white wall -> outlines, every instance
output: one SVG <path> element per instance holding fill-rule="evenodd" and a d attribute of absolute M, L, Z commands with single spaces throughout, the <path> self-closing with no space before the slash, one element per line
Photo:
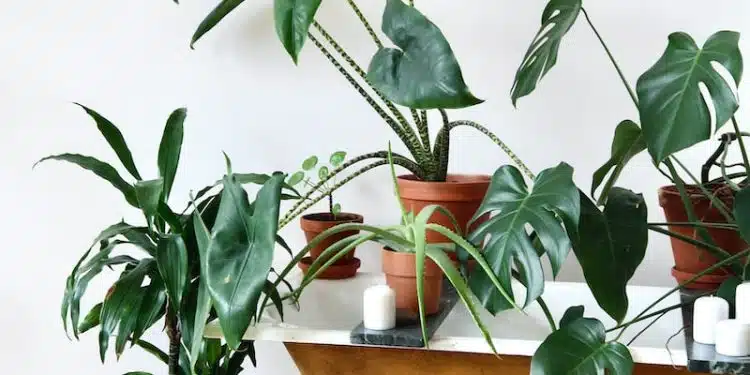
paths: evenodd
<path fill-rule="evenodd" d="M 191 52 L 187 43 L 195 27 L 216 1 L 185 1 L 178 7 L 169 0 L 90 1 L 84 0 L 4 1 L 0 14 L 2 57 L 0 64 L 1 175 L 3 179 L 0 206 L 4 208 L 0 230 L 5 242 L 5 261 L 0 264 L 2 274 L 0 320 L 4 325 L 2 358 L 8 373 L 118 374 L 139 368 L 161 374 L 164 369 L 138 350 L 128 351 L 117 364 L 111 356 L 105 367 L 98 363 L 94 333 L 79 343 L 67 342 L 60 327 L 59 306 L 65 276 L 99 229 L 123 217 L 135 221 L 139 219 L 110 186 L 68 165 L 48 164 L 31 171 L 32 162 L 49 153 L 72 151 L 116 160 L 87 117 L 69 102 L 80 101 L 102 112 L 122 128 L 143 174 L 155 177 L 157 147 L 164 120 L 173 108 L 187 105 L 189 112 L 180 173 L 176 184 L 173 205 L 182 205 L 190 189 L 197 189 L 216 179 L 223 172 L 222 149 L 232 156 L 236 171 L 292 170 L 305 156 L 345 149 L 353 155 L 386 147 L 388 140 L 396 141 L 387 128 L 311 46 L 306 48 L 296 69 L 276 40 L 272 25 L 272 1 L 248 2 Z M 432 0 L 417 2 L 421 9 L 444 30 L 452 44 L 473 92 L 488 102 L 475 108 L 453 112 L 453 117 L 477 120 L 495 131 L 536 171 L 564 160 L 576 167 L 576 182 L 587 189 L 592 171 L 607 158 L 612 131 L 619 121 L 637 114 L 592 33 L 580 19 L 564 43 L 558 64 L 531 98 L 521 99 L 518 111 L 511 106 L 508 94 L 517 65 L 537 27 L 544 1 L 477 0 L 467 1 Z M 660 56 L 670 31 L 686 30 L 701 42 L 719 28 L 748 31 L 750 4 L 742 0 L 708 2 L 697 0 L 589 2 L 589 10 L 631 82 Z M 337 195 L 347 210 L 362 212 L 371 223 L 394 221 L 396 212 L 386 171 L 380 170 L 357 179 Z M 452 142 L 451 171 L 490 173 L 508 159 L 484 138 L 467 130 L 460 130 Z M 325 1 L 319 18 L 365 66 L 373 46 L 341 1 Z M 666 240 L 654 235 L 645 260 L 633 283 L 649 285 L 672 285 L 669 269 L 673 263 Z M 662 219 L 654 191 L 665 182 L 642 154 L 627 170 L 621 184 L 646 194 L 652 220 Z M 280 345 L 259 345 L 260 374 L 293 374 L 295 369 Z M 360 250 L 366 269 L 379 270 L 377 251 L 373 245 Z M 377 26 L 383 1 L 360 1 Z M 565 280 L 582 279 L 574 262 L 569 262 L 560 277 Z M 294 245 L 300 245 L 302 238 L 294 223 L 285 233 Z M 89 294 L 100 297 L 111 278 L 98 281 Z M 695 165 L 701 155 L 684 157 Z M 750 121 L 745 111 L 739 121 Z"/>

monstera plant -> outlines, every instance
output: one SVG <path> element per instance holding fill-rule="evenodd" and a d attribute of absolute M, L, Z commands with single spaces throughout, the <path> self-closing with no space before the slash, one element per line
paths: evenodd
<path fill-rule="evenodd" d="M 259 300 L 263 294 L 271 297 L 281 312 L 279 293 L 268 279 L 275 242 L 282 240 L 276 235 L 280 200 L 290 188 L 283 183 L 285 175 L 233 174 L 230 167 L 221 181 L 200 191 L 183 211 L 174 211 L 168 204 L 180 158 L 186 109 L 178 109 L 171 114 L 165 126 L 158 154 L 159 178 L 148 180 L 142 178 L 121 132 L 113 123 L 90 108 L 81 106 L 95 122 L 98 128 L 134 181 L 130 183 L 111 165 L 93 157 L 69 153 L 45 157 L 39 161 L 56 160 L 72 163 L 92 172 L 117 188 L 129 204 L 144 214 L 144 225 L 132 225 L 123 221 L 104 228 L 76 264 L 66 282 L 61 312 L 66 334 L 71 330 L 74 338 L 99 326 L 99 353 L 103 363 L 114 335 L 114 350 L 118 359 L 127 347 L 139 346 L 165 363 L 169 374 L 238 374 L 246 357 L 255 363 L 253 343 L 240 341 L 247 327 L 256 320 Z M 100 302 L 81 320 L 81 300 L 91 282 L 103 271 L 117 269 L 121 274 Z M 142 338 L 148 330 L 160 330 L 165 325 L 170 347 L 166 352 Z M 226 336 L 226 341 L 202 339 L 205 325 L 217 318 Z M 262 185 L 252 204 L 241 184 L 250 182 Z"/>

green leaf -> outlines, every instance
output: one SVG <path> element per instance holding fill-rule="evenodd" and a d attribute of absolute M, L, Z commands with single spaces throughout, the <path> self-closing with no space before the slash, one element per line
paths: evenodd
<path fill-rule="evenodd" d="M 115 342 L 115 352 L 118 359 L 119 359 L 125 348 L 129 338 L 130 338 L 137 326 L 139 317 L 139 313 L 143 299 L 146 293 L 146 288 L 135 286 L 133 288 L 139 292 L 131 295 L 127 304 L 123 304 L 119 312 L 120 319 Z"/>
<path fill-rule="evenodd" d="M 34 166 L 48 160 L 53 160 L 64 161 L 75 164 L 83 168 L 92 172 L 98 176 L 106 180 L 116 188 L 121 191 L 128 203 L 139 209 L 134 187 L 125 181 L 112 166 L 95 158 L 83 155 L 66 153 L 57 155 L 48 156 L 38 161 Z"/>
<path fill-rule="evenodd" d="M 750 242 L 750 187 L 746 186 L 736 193 L 734 201 L 733 213 L 741 236 L 744 240 Z"/>
<path fill-rule="evenodd" d="M 331 213 L 335 216 L 339 215 L 341 212 L 341 205 L 338 203 L 337 203 L 332 207 L 332 211 Z"/>
<path fill-rule="evenodd" d="M 277 234 L 276 239 L 276 243 L 280 245 L 290 256 L 290 257 L 294 258 L 294 255 L 290 247 L 286 241 L 285 242 L 284 238 Z"/>
<path fill-rule="evenodd" d="M 184 129 L 183 125 L 187 114 L 187 108 L 181 108 L 174 111 L 169 117 L 165 126 L 158 153 L 158 163 L 160 174 L 164 181 L 163 198 L 164 202 L 170 195 L 179 163 L 183 139 Z"/>
<path fill-rule="evenodd" d="M 259 298 L 271 267 L 278 224 L 280 197 L 283 175 L 274 175 L 258 192 L 255 202 L 255 214 L 251 214 L 249 201 L 246 193 L 230 174 L 224 178 L 224 187 L 216 221 L 213 227 L 210 245 L 206 254 L 206 265 L 204 273 L 210 295 L 217 313 L 222 330 L 230 347 L 236 349 L 255 314 Z"/>
<path fill-rule="evenodd" d="M 316 156 L 312 156 L 303 161 L 302 167 L 304 171 L 309 171 L 316 167 L 318 163 L 318 157 Z"/>
<path fill-rule="evenodd" d="M 243 184 L 253 184 L 262 185 L 270 179 L 270 177 L 268 174 L 246 173 L 235 173 L 234 176 L 238 183 Z M 220 183 L 223 181 L 219 181 L 216 183 Z"/>
<path fill-rule="evenodd" d="M 603 212 L 581 192 L 580 198 L 581 212 L 577 238 L 573 242 L 573 250 L 580 264 L 587 282 L 599 306 L 615 320 L 621 322 L 627 313 L 628 301 L 626 285 L 643 259 L 648 242 L 647 209 L 643 196 L 621 188 L 613 188 Z"/>
<path fill-rule="evenodd" d="M 188 280 L 188 255 L 184 240 L 180 235 L 166 235 L 160 239 L 157 250 L 156 257 L 159 272 L 166 286 L 167 294 L 171 304 L 174 306 L 180 306 Z"/>
<path fill-rule="evenodd" d="M 274 15 L 276 32 L 280 40 L 288 53 L 296 65 L 301 50 L 307 37 L 308 32 L 317 12 L 322 0 L 274 0 Z"/>
<path fill-rule="evenodd" d="M 269 296 L 274 305 L 277 310 L 282 321 L 283 321 L 284 317 L 283 305 L 281 297 L 279 292 L 272 282 L 266 280 L 264 287 L 263 292 Z"/>
<path fill-rule="evenodd" d="M 566 327 L 575 321 L 579 319 L 583 318 L 584 310 L 584 306 L 579 305 L 577 306 L 572 306 L 567 309 L 564 314 L 560 321 L 560 328 Z"/>
<path fill-rule="evenodd" d="M 142 179 L 134 163 L 131 152 L 128 147 L 120 130 L 111 122 L 95 111 L 79 103 L 73 103 L 79 106 L 95 121 L 100 132 L 114 151 L 123 165 L 137 181 Z"/>
<path fill-rule="evenodd" d="M 329 162 L 332 166 L 337 167 L 343 163 L 346 157 L 347 153 L 344 151 L 337 151 L 331 155 Z"/>
<path fill-rule="evenodd" d="M 165 186 L 164 179 L 160 178 L 155 180 L 139 181 L 135 183 L 135 191 L 138 203 L 144 213 L 149 220 L 158 214 L 158 209 Z"/>
<path fill-rule="evenodd" d="M 593 179 L 591 191 L 592 198 L 595 194 L 595 191 L 601 184 L 609 172 L 612 171 L 601 193 L 600 197 L 606 197 L 613 186 L 619 177 L 623 169 L 630 159 L 642 151 L 646 149 L 645 141 L 642 136 L 640 127 L 634 121 L 626 120 L 620 123 L 616 128 L 611 148 L 611 158 L 593 174 Z M 599 204 L 605 204 L 600 198 Z"/>
<path fill-rule="evenodd" d="M 299 171 L 290 176 L 290 177 L 287 182 L 289 185 L 294 186 L 298 184 L 303 180 L 305 176 L 304 172 L 300 171 Z"/>
<path fill-rule="evenodd" d="M 512 262 L 515 262 L 523 283 L 527 286 L 526 306 L 542 294 L 544 286 L 544 278 L 540 258 L 526 230 L 528 224 L 535 230 L 552 266 L 553 275 L 556 276 L 570 249 L 570 242 L 564 226 L 577 225 L 580 211 L 579 192 L 572 180 L 573 168 L 562 162 L 558 166 L 544 170 L 536 177 L 532 190 L 528 190 L 522 175 L 518 169 L 512 166 L 501 166 L 494 174 L 487 193 L 473 220 L 491 213 L 499 213 L 478 226 L 469 236 L 470 242 L 477 243 L 489 235 L 484 248 L 484 256 L 507 291 L 511 292 L 510 283 Z M 470 286 L 485 307 L 494 314 L 513 307 L 491 286 L 485 273 L 477 273 L 470 279 Z"/>
<path fill-rule="evenodd" d="M 193 217 L 193 223 L 200 260 L 201 277 L 198 281 L 199 286 L 196 304 L 196 308 L 193 326 L 193 334 L 189 341 L 190 365 L 192 370 L 195 366 L 203 341 L 203 335 L 211 308 L 211 301 L 207 284 L 204 277 L 207 266 L 207 253 L 211 240 L 211 234 L 199 214 Z"/>
<path fill-rule="evenodd" d="M 323 180 L 327 178 L 329 174 L 329 170 L 328 167 L 324 166 L 322 166 L 318 171 L 318 176 L 320 180 Z"/>
<path fill-rule="evenodd" d="M 631 375 L 633 371 L 633 360 L 626 346 L 617 342 L 605 342 L 606 338 L 605 327 L 599 320 L 588 318 L 582 318 L 574 321 L 549 335 L 537 350 L 532 358 L 530 375 L 567 374 L 608 375 Z"/>
<path fill-rule="evenodd" d="M 511 96 L 514 107 L 519 98 L 526 96 L 534 91 L 538 83 L 549 71 L 556 64 L 559 47 L 562 39 L 567 33 L 575 22 L 582 8 L 581 0 L 550 0 L 542 13 L 541 26 L 528 49 L 516 74 L 513 86 L 511 90 Z"/>
<path fill-rule="evenodd" d="M 662 57 L 638 79 L 636 90 L 639 101 L 639 109 L 643 133 L 650 154 L 657 165 L 670 155 L 709 138 L 711 134 L 711 117 L 708 106 L 712 105 L 715 111 L 716 131 L 734 115 L 739 105 L 733 91 L 733 85 L 725 80 L 712 66 L 712 62 L 719 64 L 727 70 L 734 80 L 739 86 L 743 69 L 742 56 L 738 45 L 739 32 L 722 31 L 710 36 L 701 50 L 689 35 L 680 32 L 669 35 L 669 43 Z M 703 97 L 699 87 L 702 82 L 710 93 L 710 100 Z"/>
<path fill-rule="evenodd" d="M 147 341 L 143 340 L 139 340 L 134 344 L 141 348 L 148 353 L 151 354 L 165 364 L 168 364 L 169 359 L 168 355 L 151 343 Z"/>
<path fill-rule="evenodd" d="M 733 319 L 735 316 L 736 290 L 737 286 L 743 283 L 741 278 L 733 276 L 723 282 L 720 286 L 716 292 L 716 296 L 722 298 L 728 302 L 729 306 L 729 318 Z"/>
<path fill-rule="evenodd" d="M 226 375 L 236 375 L 240 373 L 243 369 L 241 366 L 246 356 L 250 358 L 253 365 L 257 367 L 255 358 L 255 354 L 254 341 L 243 341 L 238 350 L 232 355 L 227 364 L 227 368 Z"/>
<path fill-rule="evenodd" d="M 164 283 L 162 279 L 155 277 L 145 291 L 139 311 L 136 325 L 132 335 L 134 344 L 140 339 L 147 329 L 154 325 L 165 313 L 166 309 L 166 292 Z"/>
<path fill-rule="evenodd" d="M 102 303 L 98 303 L 100 304 L 95 305 L 85 317 L 78 327 L 79 334 L 82 334 L 99 325 L 100 323 L 100 316 L 102 305 Z"/>
<path fill-rule="evenodd" d="M 401 0 L 388 0 L 383 16 L 382 30 L 399 49 L 391 48 L 382 48 L 373 56 L 368 69 L 367 78 L 387 99 L 404 106 L 417 109 L 462 108 L 478 104 L 483 102 L 471 93 L 464 81 L 460 67 L 450 46 L 440 29 L 415 8 L 407 5 Z"/>
<path fill-rule="evenodd" d="M 222 0 L 219 4 L 200 24 L 194 33 L 191 39 L 190 47 L 193 48 L 194 44 L 204 35 L 212 29 L 227 15 L 243 2 L 245 0 Z"/>

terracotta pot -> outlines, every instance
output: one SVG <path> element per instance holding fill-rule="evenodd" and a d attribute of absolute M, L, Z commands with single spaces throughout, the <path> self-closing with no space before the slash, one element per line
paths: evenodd
<path fill-rule="evenodd" d="M 387 284 L 396 292 L 396 308 L 407 310 L 413 314 L 419 314 L 419 307 L 417 294 L 416 265 L 416 257 L 414 253 L 406 253 L 396 252 L 387 248 L 382 249 L 382 262 Z M 443 275 L 442 270 L 430 259 L 425 259 L 424 286 L 425 309 L 427 316 L 439 312 Z"/>
<path fill-rule="evenodd" d="M 696 247 L 674 237 L 670 237 L 675 263 L 672 273 L 679 283 L 685 282 L 694 276 L 717 262 L 716 258 L 704 250 Z M 687 213 L 683 205 L 679 192 L 675 186 L 666 186 L 659 189 L 659 203 L 665 214 L 667 222 L 688 222 Z M 726 223 L 726 219 L 722 215 L 701 192 L 697 186 L 687 186 L 688 193 L 698 219 L 703 222 Z M 741 239 L 738 232 L 726 229 L 710 228 L 708 232 L 717 246 L 734 255 L 748 247 L 747 243 Z M 731 276 L 730 272 L 724 269 L 720 269 L 701 278 L 685 287 L 692 289 L 712 290 L 717 288 L 725 280 Z M 734 196 L 732 192 L 726 185 L 718 184 L 707 187 L 716 194 L 727 207 L 732 208 L 734 204 Z M 669 226 L 669 230 L 702 241 L 695 227 L 681 226 Z"/>
<path fill-rule="evenodd" d="M 308 243 L 326 230 L 338 225 L 346 223 L 363 223 L 363 218 L 360 214 L 346 213 L 340 213 L 334 218 L 332 214 L 328 213 L 315 213 L 304 215 L 300 220 L 300 225 L 304 232 Z M 349 275 L 353 276 L 359 266 L 359 262 L 354 262 L 354 249 L 336 262 L 336 266 L 349 267 L 354 269 L 348 271 L 336 270 L 332 267 L 321 275 L 318 278 L 342 278 L 335 275 Z M 322 241 L 310 250 L 310 263 L 318 258 L 320 254 L 333 244 L 347 237 L 358 234 L 360 231 L 345 231 L 331 236 Z M 300 266 L 304 271 L 307 267 Z"/>
<path fill-rule="evenodd" d="M 447 177 L 446 182 L 427 182 L 418 180 L 414 175 L 404 175 L 398 177 L 398 186 L 402 201 L 406 209 L 418 214 L 424 207 L 435 204 L 443 206 L 453 214 L 465 235 L 468 223 L 479 207 L 488 189 L 491 177 L 486 175 L 456 175 L 452 174 Z M 453 225 L 446 215 L 436 212 L 428 222 L 442 225 L 453 230 Z M 427 237 L 427 243 L 433 243 L 450 242 L 445 236 L 428 230 Z M 481 223 L 484 219 L 480 218 L 474 225 Z"/>

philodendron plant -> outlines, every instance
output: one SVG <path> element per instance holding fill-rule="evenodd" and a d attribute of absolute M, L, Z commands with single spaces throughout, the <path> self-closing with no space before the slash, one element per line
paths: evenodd
<path fill-rule="evenodd" d="M 354 0 L 345 1 L 371 38 L 376 50 L 366 70 L 354 60 L 327 30 L 315 18 L 322 0 L 273 0 L 276 32 L 283 46 L 296 64 L 301 50 L 308 39 L 341 74 L 355 90 L 394 132 L 407 148 L 412 157 L 393 153 L 393 162 L 425 181 L 445 181 L 447 177 L 450 145 L 450 131 L 458 127 L 470 127 L 482 133 L 499 146 L 527 176 L 532 173 L 502 141 L 485 127 L 475 122 L 462 120 L 451 121 L 446 110 L 463 108 L 483 103 L 472 94 L 464 80 L 461 69 L 451 47 L 440 29 L 414 7 L 414 1 L 387 0 L 382 19 L 381 32 L 399 48 L 387 47 Z M 387 164 L 387 152 L 379 151 L 353 157 L 333 170 L 322 180 L 282 218 L 282 225 L 286 224 L 334 190 L 368 170 Z M 191 44 L 196 42 L 245 0 L 222 0 L 198 27 L 193 36 Z M 435 138 L 431 138 L 428 111 L 439 113 L 441 125 Z M 316 196 L 317 190 L 342 172 L 349 175 Z M 396 105 L 404 107 L 411 113 L 411 122 Z M 364 163 L 368 164 L 349 174 L 352 167 Z"/>
<path fill-rule="evenodd" d="M 302 164 L 302 170 L 296 172 L 288 178 L 287 184 L 294 187 L 301 183 L 312 191 L 315 191 L 327 193 L 328 203 L 328 211 L 334 220 L 341 212 L 341 203 L 334 202 L 332 186 L 328 186 L 336 183 L 335 179 L 329 179 L 330 170 L 337 168 L 344 162 L 346 155 L 346 151 L 337 151 L 330 155 L 328 165 L 320 163 L 317 156 L 312 156 L 304 160 Z M 316 168 L 318 169 L 312 179 L 308 173 L 313 173 Z M 317 175 L 317 182 L 313 179 Z"/>
<path fill-rule="evenodd" d="M 74 338 L 99 326 L 99 353 L 103 363 L 113 337 L 115 353 L 118 359 L 127 347 L 139 346 L 166 364 L 169 374 L 211 374 L 234 375 L 240 373 L 245 357 L 255 363 L 253 341 L 240 341 L 247 327 L 257 320 L 258 302 L 262 294 L 268 295 L 282 312 L 279 292 L 268 279 L 277 235 L 279 204 L 282 194 L 284 175 L 233 174 L 230 169 L 220 183 L 203 189 L 181 213 L 172 210 L 168 204 L 180 158 L 186 109 L 178 109 L 171 114 L 165 126 L 158 153 L 159 178 L 149 180 L 142 178 L 121 132 L 113 123 L 91 109 L 81 106 L 87 112 L 135 182 L 127 182 L 112 165 L 93 157 L 75 154 L 63 154 L 46 157 L 39 161 L 58 160 L 75 164 L 106 180 L 121 192 L 129 204 L 144 213 L 144 225 L 134 225 L 121 221 L 103 229 L 75 265 L 66 281 L 61 313 L 66 333 L 72 331 Z M 106 269 L 121 268 L 119 277 L 99 303 L 81 320 L 80 302 L 91 282 Z M 143 338 L 148 330 L 156 331 L 166 328 L 170 348 L 165 352 Z M 217 318 L 227 341 L 203 338 L 204 326 Z M 249 201 L 241 182 L 254 182 L 262 185 L 253 203 Z M 116 252 L 122 245 L 130 245 L 125 253 Z M 222 189 L 211 195 L 214 186 Z M 252 258 L 252 267 L 243 266 Z"/>

